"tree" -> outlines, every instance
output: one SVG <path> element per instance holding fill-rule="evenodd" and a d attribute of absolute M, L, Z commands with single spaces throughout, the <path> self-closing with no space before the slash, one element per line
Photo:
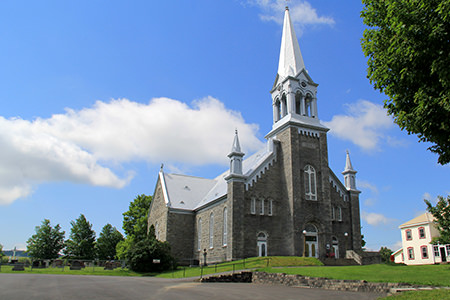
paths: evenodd
<path fill-rule="evenodd" d="M 441 197 L 443 196 L 438 196 L 438 201 L 436 205 L 437 206 L 433 206 L 430 201 L 424 200 L 427 206 L 427 210 L 434 216 L 435 220 L 440 236 L 433 238 L 432 243 L 435 244 L 450 244 L 450 195 L 448 195 L 447 198 Z"/>
<path fill-rule="evenodd" d="M 1 259 L 4 255 L 3 250 L 3 246 L 4 245 L 0 244 L 0 261 L 1 263 Z"/>
<path fill-rule="evenodd" d="M 116 247 L 118 243 L 124 239 L 122 234 L 114 227 L 110 224 L 106 224 L 102 229 L 96 244 L 97 252 L 97 257 L 101 260 L 110 260 L 116 258 Z"/>
<path fill-rule="evenodd" d="M 363 0 L 365 7 L 361 14 L 365 23 L 369 28 L 364 31 L 362 42 L 363 53 L 368 57 L 368 77 L 376 89 L 390 97 L 385 101 L 384 105 L 402 130 L 406 130 L 410 134 L 417 134 L 420 142 L 431 142 L 432 146 L 427 149 L 439 155 L 438 162 L 443 165 L 450 162 L 450 32 L 450 0 Z"/>
<path fill-rule="evenodd" d="M 143 239 L 136 242 L 127 252 L 127 259 L 131 270 L 138 272 L 160 272 L 171 268 L 174 264 L 174 260 L 170 253 L 170 246 L 168 242 L 162 242 L 156 239 L 153 226 L 152 226 L 147 236 Z M 154 259 L 159 260 L 159 263 L 154 263 Z"/>
<path fill-rule="evenodd" d="M 82 213 L 79 218 L 74 221 L 71 221 L 70 223 L 72 227 L 69 239 L 66 243 L 66 249 L 65 253 L 71 257 L 75 258 L 90 259 L 95 259 L 95 233 L 92 229 L 92 225 L 88 222 Z"/>
<path fill-rule="evenodd" d="M 64 241 L 65 237 L 65 232 L 60 230 L 62 229 L 58 223 L 55 227 L 52 227 L 49 219 L 44 219 L 41 226 L 35 226 L 35 234 L 30 237 L 27 241 L 27 251 L 30 256 L 36 259 L 51 259 L 58 258 L 59 252 L 63 249 L 65 245 Z"/>
<path fill-rule="evenodd" d="M 148 214 L 152 197 L 143 194 L 138 196 L 129 204 L 129 210 L 123 213 L 124 218 L 123 223 L 123 229 L 126 235 L 135 237 L 138 240 L 144 239 L 147 235 L 148 220 L 147 219 Z"/>
<path fill-rule="evenodd" d="M 381 258 L 382 262 L 386 263 L 390 263 L 391 262 L 390 258 L 393 252 L 392 250 L 386 247 L 381 247 L 379 251 Z"/>

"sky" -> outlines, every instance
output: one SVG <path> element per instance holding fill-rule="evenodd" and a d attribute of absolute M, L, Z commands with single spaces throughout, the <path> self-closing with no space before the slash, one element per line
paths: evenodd
<path fill-rule="evenodd" d="M 285 1 L 264 0 L 198 1 L 105 1 L 36 1 L 6 0 L 0 2 L 0 241 L 5 249 L 26 249 L 26 242 L 45 218 L 53 225 L 60 224 L 68 239 L 73 220 L 84 214 L 97 234 L 107 222 L 122 231 L 123 212 L 127 211 L 131 201 L 139 194 L 153 195 L 158 172 L 163 163 L 165 172 L 213 178 L 226 170 L 235 128 L 239 130 L 240 143 L 247 157 L 265 145 L 264 137 L 272 128 L 272 109 L 270 91 L 277 73 Z M 360 194 L 361 225 L 367 249 L 376 250 L 383 246 L 396 250 L 401 246 L 399 225 L 425 212 L 424 198 L 436 202 L 437 195 L 449 195 L 450 167 L 437 164 L 437 156 L 427 150 L 430 144 L 418 142 L 417 136 L 401 131 L 383 107 L 386 96 L 374 90 L 366 76 L 367 62 L 359 45 L 365 28 L 359 14 L 364 7 L 355 0 L 344 5 L 334 0 L 310 1 L 293 0 L 288 2 L 304 61 L 310 76 L 318 85 L 318 111 L 320 122 L 328 127 L 329 166 L 339 176 L 345 166 L 345 152 L 349 150 L 353 166 L 357 171 L 357 184 Z"/>

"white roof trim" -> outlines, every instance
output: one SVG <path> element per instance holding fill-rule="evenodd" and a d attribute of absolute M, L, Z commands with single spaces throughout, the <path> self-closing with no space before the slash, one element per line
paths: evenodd
<path fill-rule="evenodd" d="M 161 185 L 163 192 L 164 199 L 166 204 L 166 206 L 171 207 L 170 199 L 168 194 L 165 180 L 164 175 L 165 174 L 161 171 L 159 174 Z"/>

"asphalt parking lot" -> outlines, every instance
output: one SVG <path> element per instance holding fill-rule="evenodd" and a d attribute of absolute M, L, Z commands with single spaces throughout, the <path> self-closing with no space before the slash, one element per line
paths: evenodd
<path fill-rule="evenodd" d="M 353 300 L 376 299 L 383 295 L 368 293 L 344 292 L 316 289 L 251 284 L 245 283 L 201 283 L 186 279 L 180 280 L 145 277 L 86 276 L 66 275 L 20 274 L 0 274 L 0 299 L 17 300 L 58 300 L 62 299 L 75 300 L 90 299 L 101 300 L 106 299 L 110 300 L 137 299 L 141 300 L 160 299 L 181 299 L 185 300 L 212 299 L 216 300 L 225 299 L 277 299 L 281 300 L 296 299 L 306 299 L 310 300 L 321 299 L 338 300 L 342 299 Z"/>

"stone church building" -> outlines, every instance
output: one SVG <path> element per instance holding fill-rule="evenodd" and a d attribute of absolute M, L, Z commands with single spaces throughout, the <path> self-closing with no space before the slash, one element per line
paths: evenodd
<path fill-rule="evenodd" d="M 266 136 L 266 146 L 258 152 L 244 159 L 245 155 L 241 150 L 237 131 L 228 156 L 231 164 L 228 170 L 214 179 L 209 179 L 176 174 L 166 174 L 161 167 L 149 213 L 148 224 L 155 227 L 156 238 L 169 242 L 174 256 L 182 262 L 203 261 L 205 251 L 208 263 L 260 256 L 276 256 L 344 257 L 347 250 L 361 250 L 359 195 L 355 182 L 355 171 L 347 154 L 343 175 L 344 185 L 328 165 L 327 128 L 319 122 L 317 100 L 317 86 L 306 70 L 289 12 L 286 7 L 278 69 L 274 85 L 271 90 L 273 111 L 273 128 Z"/>

